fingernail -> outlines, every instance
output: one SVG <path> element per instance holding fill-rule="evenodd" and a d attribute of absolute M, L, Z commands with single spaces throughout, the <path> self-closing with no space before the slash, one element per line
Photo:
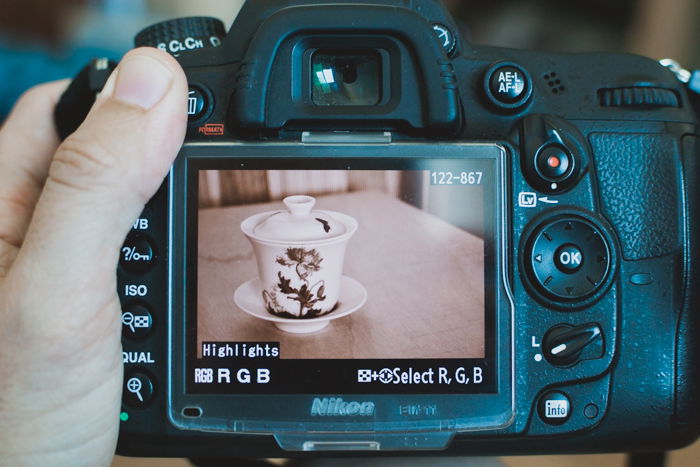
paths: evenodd
<path fill-rule="evenodd" d="M 138 106 L 144 109 L 150 109 L 162 99 L 170 87 L 173 77 L 172 73 L 156 59 L 142 55 L 135 55 L 126 58 L 121 62 L 117 70 L 116 82 L 113 97 L 128 104 Z"/>

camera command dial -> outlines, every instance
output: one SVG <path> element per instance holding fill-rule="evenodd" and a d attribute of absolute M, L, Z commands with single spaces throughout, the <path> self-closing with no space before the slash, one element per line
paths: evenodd
<path fill-rule="evenodd" d="M 606 281 L 611 269 L 611 253 L 609 244 L 599 228 L 587 220 L 574 216 L 558 216 L 540 226 L 534 231 L 529 240 L 525 258 L 525 266 L 532 283 L 537 290 L 548 298 L 560 302 L 573 302 L 586 299 L 596 293 Z"/>
<path fill-rule="evenodd" d="M 146 28 L 135 36 L 135 47 L 149 46 L 158 48 L 176 56 L 182 53 L 207 48 L 218 47 L 226 34 L 225 27 L 219 19 L 207 17 L 186 17 L 162 22 Z"/>

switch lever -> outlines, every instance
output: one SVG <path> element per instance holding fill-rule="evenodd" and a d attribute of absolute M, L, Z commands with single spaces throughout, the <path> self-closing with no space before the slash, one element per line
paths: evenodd
<path fill-rule="evenodd" d="M 603 343 L 602 332 L 599 326 L 594 323 L 587 323 L 587 324 L 576 326 L 565 324 L 558 325 L 549 330 L 545 335 L 543 341 L 543 349 L 545 357 L 551 364 L 558 366 L 569 366 L 582 359 L 601 358 L 603 351 Z"/>

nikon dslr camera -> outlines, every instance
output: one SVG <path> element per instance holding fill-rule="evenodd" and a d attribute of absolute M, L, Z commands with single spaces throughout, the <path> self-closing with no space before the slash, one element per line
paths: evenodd
<path fill-rule="evenodd" d="M 177 57 L 189 78 L 189 127 L 186 141 L 165 183 L 136 222 L 122 249 L 117 281 L 123 308 L 124 387 L 119 453 L 144 456 L 281 456 L 388 451 L 441 451 L 456 454 L 491 454 L 660 450 L 684 446 L 698 437 L 700 363 L 698 359 L 700 130 L 690 90 L 670 69 L 646 58 L 623 54 L 554 54 L 476 46 L 464 41 L 446 9 L 436 0 L 333 1 L 272 0 L 247 2 L 227 35 L 218 20 L 189 17 L 156 25 L 137 35 L 137 44 L 162 48 Z M 65 98 L 96 91 L 114 64 L 95 60 Z M 70 130 L 69 112 L 57 112 L 64 135 Z"/>

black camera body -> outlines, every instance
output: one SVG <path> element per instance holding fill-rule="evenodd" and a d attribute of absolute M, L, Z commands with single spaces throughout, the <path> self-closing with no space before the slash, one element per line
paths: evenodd
<path fill-rule="evenodd" d="M 699 422 L 698 295 L 700 137 L 691 94 L 670 70 L 654 61 L 627 54 L 556 54 L 475 46 L 464 41 L 446 9 L 435 0 L 362 2 L 274 0 L 247 2 L 227 36 L 208 19 L 191 19 L 155 26 L 136 39 L 176 54 L 190 81 L 190 123 L 186 141 L 168 179 L 141 216 L 123 247 L 117 282 L 123 306 L 125 385 L 118 453 L 145 456 L 244 456 L 268 457 L 412 451 L 475 455 L 656 450 L 681 447 L 697 439 Z M 323 249 L 335 241 L 335 224 L 349 234 L 340 296 L 330 311 L 318 308 L 338 278 L 326 277 L 314 296 L 309 279 L 336 261 Z M 299 238 L 279 201 L 290 194 L 294 203 L 312 193 L 321 208 Z M 246 233 L 245 224 L 268 208 L 263 218 L 282 220 L 277 233 Z M 277 295 L 259 288 L 267 269 L 277 267 Z"/>

